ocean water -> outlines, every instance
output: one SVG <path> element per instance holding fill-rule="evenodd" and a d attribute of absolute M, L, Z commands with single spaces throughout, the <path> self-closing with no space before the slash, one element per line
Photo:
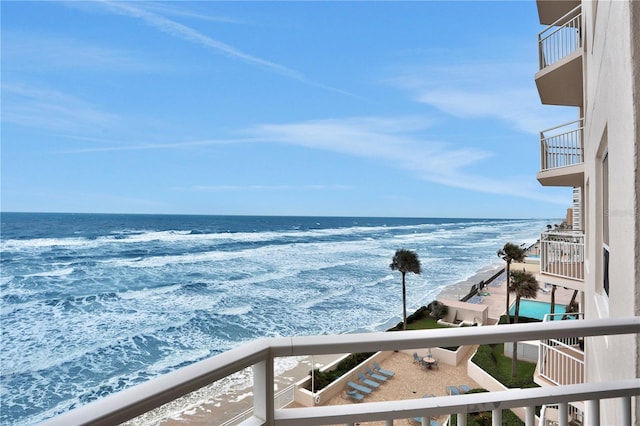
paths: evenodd
<path fill-rule="evenodd" d="M 261 337 L 385 330 L 401 320 L 402 306 L 400 274 L 388 268 L 396 248 L 414 249 L 422 262 L 423 274 L 407 276 L 408 312 L 432 301 L 447 286 L 466 279 L 488 265 L 501 263 L 495 252 L 507 242 L 533 243 L 546 227 L 547 220 L 439 219 L 294 217 L 44 214 L 2 213 L 1 220 L 0 320 L 2 335 L 0 398 L 0 424 L 31 424 Z"/>

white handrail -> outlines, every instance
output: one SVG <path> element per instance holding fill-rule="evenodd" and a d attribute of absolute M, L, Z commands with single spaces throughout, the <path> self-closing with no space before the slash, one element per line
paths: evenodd
<path fill-rule="evenodd" d="M 514 341 L 640 333 L 640 317 L 625 318 L 609 318 L 597 320 L 567 321 L 505 325 L 493 327 L 474 327 L 394 332 L 385 332 L 262 339 L 196 363 L 160 377 L 98 400 L 45 422 L 49 425 L 74 425 L 79 424 L 108 425 L 119 424 L 249 366 L 254 365 L 254 417 L 262 418 L 262 424 L 296 424 L 286 422 L 293 414 L 281 414 L 287 410 L 276 410 L 273 404 L 273 361 L 275 357 L 411 349 L 425 347 L 497 343 Z M 611 395 L 627 395 L 640 389 L 640 380 L 633 383 L 619 382 L 612 384 L 609 392 L 600 391 L 599 388 L 569 389 L 567 395 L 547 390 L 536 396 L 541 404 L 579 399 L 583 392 L 590 393 L 589 398 L 607 398 Z M 381 419 L 411 417 L 432 406 L 421 402 L 416 405 L 408 400 L 374 407 Z M 365 403 L 339 407 L 351 407 L 354 411 L 340 421 L 345 423 L 350 418 L 367 415 Z M 505 392 L 487 397 L 493 405 L 505 400 Z M 325 419 L 339 408 L 333 406 L 318 413 Z M 456 403 L 442 405 L 466 412 L 472 406 L 460 406 Z M 311 409 L 296 409 L 300 419 L 307 415 Z M 531 398 L 533 394 L 524 394 L 512 400 L 522 404 L 523 400 L 517 398 Z"/>

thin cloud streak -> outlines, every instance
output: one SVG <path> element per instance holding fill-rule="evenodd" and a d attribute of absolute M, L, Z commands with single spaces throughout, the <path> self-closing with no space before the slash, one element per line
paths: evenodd
<path fill-rule="evenodd" d="M 303 83 L 335 92 L 351 96 L 357 96 L 350 93 L 315 81 L 309 78 L 301 72 L 285 66 L 248 54 L 232 46 L 209 37 L 192 28 L 156 14 L 124 3 L 105 0 L 101 2 L 111 9 L 131 17 L 142 20 L 157 30 L 192 43 L 198 44 L 214 50 L 227 56 L 267 70 L 291 79 L 299 81 Z"/>
<path fill-rule="evenodd" d="M 349 190 L 353 187 L 345 185 L 333 185 L 319 184 L 317 185 L 304 185 L 300 186 L 294 185 L 195 185 L 185 190 L 192 191 L 231 192 L 240 191 L 296 191 L 303 190 L 301 191 L 343 190 Z M 182 188 L 175 188 L 183 190 Z"/>
<path fill-rule="evenodd" d="M 515 129 L 524 133 L 537 135 L 540 130 L 552 126 L 556 123 L 570 120 L 572 109 L 566 109 L 561 112 L 541 105 L 532 78 L 534 67 L 523 63 L 472 63 L 455 65 L 422 67 L 417 69 L 399 71 L 397 76 L 384 81 L 392 86 L 408 90 L 415 101 L 431 106 L 447 114 L 460 118 L 492 118 L 505 122 Z M 478 81 L 484 82 L 479 86 Z"/>
<path fill-rule="evenodd" d="M 56 90 L 38 88 L 20 84 L 2 84 L 3 100 L 4 107 L 2 114 L 2 121 L 22 126 L 47 130 L 67 132 L 94 132 L 98 129 L 105 129 L 114 125 L 119 119 L 117 115 L 102 111 L 85 101 L 78 98 Z"/>
<path fill-rule="evenodd" d="M 506 177 L 500 180 L 467 173 L 464 168 L 491 157 L 493 153 L 472 148 L 458 148 L 439 142 L 430 141 L 413 134 L 426 129 L 429 125 L 426 119 L 421 127 L 415 117 L 395 119 L 377 119 L 372 117 L 341 120 L 323 120 L 289 124 L 258 126 L 250 131 L 253 136 L 274 142 L 278 142 L 341 153 L 358 157 L 371 158 L 391 163 L 395 168 L 406 170 L 421 179 L 445 185 L 479 192 L 513 196 L 565 205 L 567 200 L 562 197 L 553 197 L 543 193 L 527 180 Z"/>

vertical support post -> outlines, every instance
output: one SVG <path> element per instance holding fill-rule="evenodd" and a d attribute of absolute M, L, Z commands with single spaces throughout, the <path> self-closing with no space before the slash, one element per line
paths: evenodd
<path fill-rule="evenodd" d="M 569 413 L 568 412 L 568 403 L 559 403 L 558 406 L 558 414 L 559 426 L 568 426 Z"/>
<path fill-rule="evenodd" d="M 631 424 L 631 397 L 627 396 L 621 398 L 621 426 L 630 426 Z"/>
<path fill-rule="evenodd" d="M 270 354 L 265 359 L 253 365 L 253 370 L 254 412 L 254 416 L 258 417 L 269 425 L 274 423 L 274 381 L 273 358 Z"/>
<path fill-rule="evenodd" d="M 502 409 L 495 409 L 493 410 L 492 411 L 492 426 L 502 426 Z"/>
<path fill-rule="evenodd" d="M 526 406 L 525 409 L 525 425 L 528 426 L 535 426 L 535 406 Z"/>
<path fill-rule="evenodd" d="M 457 425 L 460 426 L 467 426 L 467 414 L 465 413 L 457 413 Z"/>
<path fill-rule="evenodd" d="M 585 426 L 600 426 L 600 409 L 599 400 L 588 400 L 585 404 Z"/>
<path fill-rule="evenodd" d="M 393 420 L 385 420 L 385 426 L 393 426 Z"/>

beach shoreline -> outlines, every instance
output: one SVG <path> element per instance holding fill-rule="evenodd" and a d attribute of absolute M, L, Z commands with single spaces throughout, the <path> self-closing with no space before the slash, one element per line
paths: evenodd
<path fill-rule="evenodd" d="M 253 406 L 252 386 L 245 383 L 244 386 L 231 387 L 221 394 L 210 395 L 196 404 L 190 404 L 189 408 L 180 411 L 176 410 L 167 410 L 165 419 L 159 419 L 157 415 L 147 419 L 139 418 L 138 421 L 131 423 L 136 425 L 159 424 L 166 426 L 178 426 L 186 424 L 194 425 L 221 424 L 249 409 Z M 442 288 L 435 299 L 459 300 L 471 292 L 473 286 L 486 281 L 504 269 L 504 263 L 496 262 L 483 267 L 466 279 L 453 283 Z M 298 357 L 297 363 L 292 367 L 287 369 L 276 375 L 275 384 L 277 392 L 307 377 L 311 368 L 312 362 L 311 357 Z M 329 364 L 344 354 L 313 356 L 313 363 L 317 369 Z M 395 321 L 391 318 L 387 323 L 395 325 Z"/>

